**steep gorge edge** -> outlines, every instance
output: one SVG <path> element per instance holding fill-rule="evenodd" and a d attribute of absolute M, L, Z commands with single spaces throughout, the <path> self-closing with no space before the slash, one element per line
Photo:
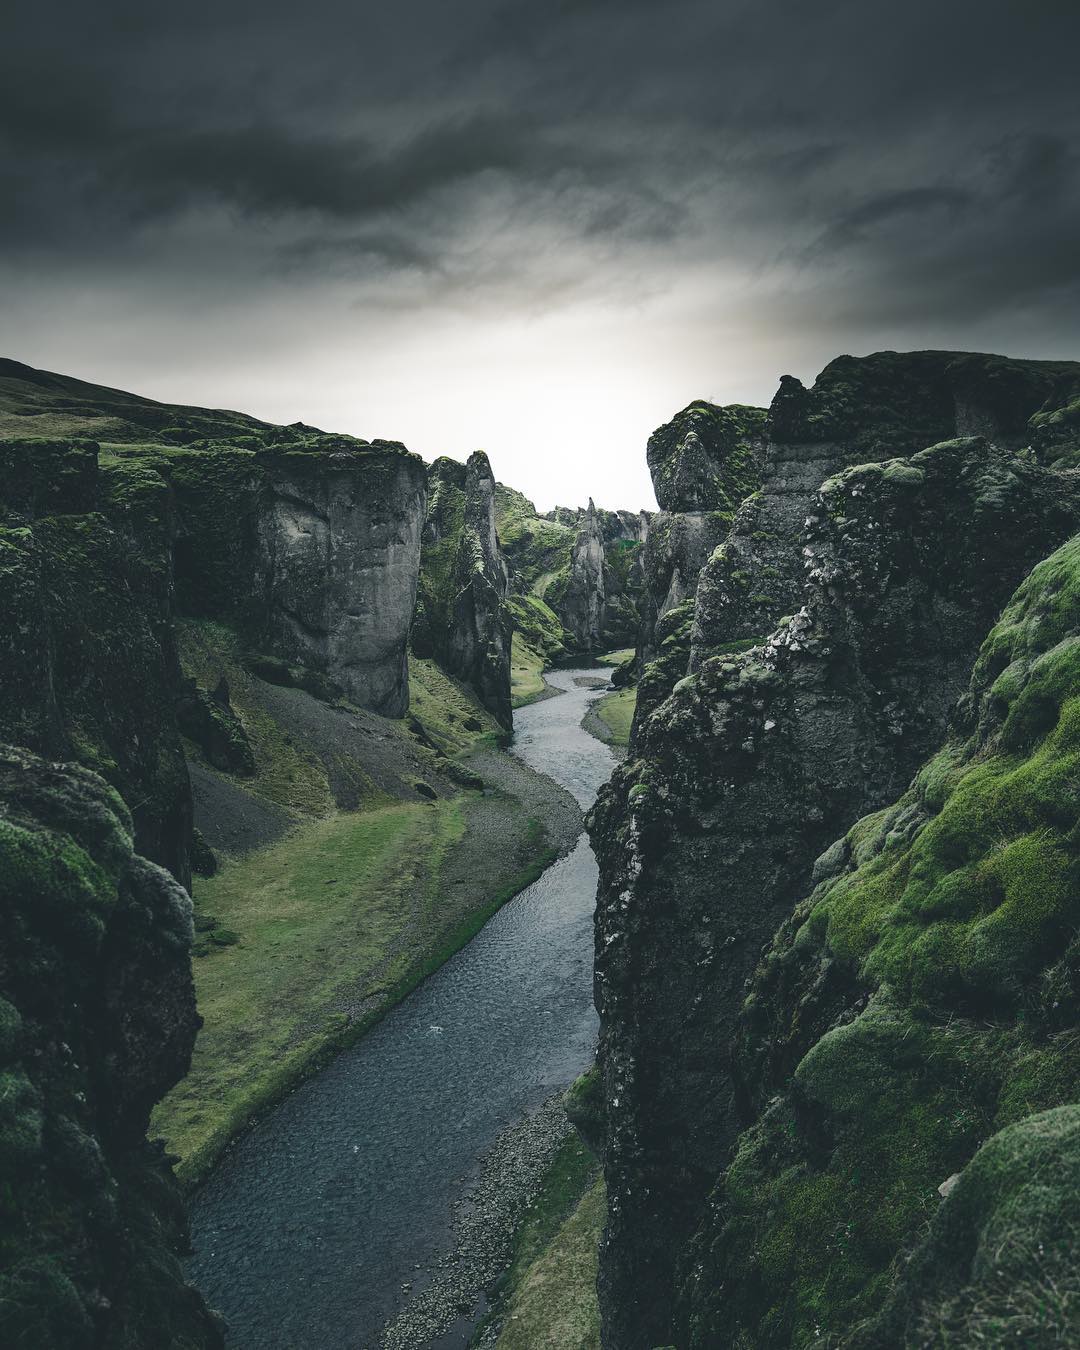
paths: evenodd
<path fill-rule="evenodd" d="M 649 443 L 660 504 L 700 517 L 702 480 L 729 519 L 714 552 L 639 641 L 639 708 L 629 757 L 602 795 L 589 823 L 600 864 L 596 965 L 608 1212 L 599 1280 L 606 1346 L 962 1345 L 979 1317 L 982 1335 L 1007 1304 L 1035 1306 L 1032 1242 L 1060 1252 L 1077 1219 L 1067 1187 L 1024 1191 L 1024 1158 L 1037 1156 L 1073 1168 L 1076 1082 L 1066 1028 L 1076 1024 L 1072 992 L 1037 1014 L 1045 987 L 1072 990 L 1071 958 L 1060 951 L 1076 924 L 1078 899 L 1069 699 L 1076 698 L 1074 545 L 1037 569 L 991 636 L 955 715 L 981 644 L 1019 582 L 1080 525 L 1076 461 L 1078 366 L 941 353 L 836 360 L 809 390 L 785 378 L 761 434 L 752 410 L 692 405 Z M 992 860 L 1002 838 L 1022 869 L 1032 834 L 1053 854 L 1035 888 L 1050 887 L 1042 909 L 1022 898 L 1026 882 Z M 994 1284 L 985 1243 L 1020 1228 L 1028 1251 Z M 645 572 L 662 576 L 683 521 L 651 530 Z M 997 755 L 995 831 L 966 819 Z M 1022 787 L 1025 761 L 1055 766 L 1052 786 Z M 998 1043 L 976 1034 L 988 1008 L 1003 1022 Z M 904 1263 L 939 1205 L 925 1252 Z M 1053 1313 L 1028 1343 L 1054 1345 Z M 948 1049 L 955 1083 L 929 1068 Z M 942 1203 L 935 1188 L 957 1171 L 961 1178 Z M 1009 1124 L 975 1159 L 977 1144 Z M 694 492 L 668 491 L 680 476 Z M 964 868 L 981 879 L 963 890 Z"/>

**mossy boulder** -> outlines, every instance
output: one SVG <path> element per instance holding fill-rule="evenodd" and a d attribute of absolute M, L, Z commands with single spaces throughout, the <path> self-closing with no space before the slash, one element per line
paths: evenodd
<path fill-rule="evenodd" d="M 701 400 L 689 405 L 651 435 L 646 452 L 657 500 L 663 512 L 734 511 L 742 500 L 759 486 L 761 464 L 765 448 L 766 410 L 743 405 L 722 406 Z"/>

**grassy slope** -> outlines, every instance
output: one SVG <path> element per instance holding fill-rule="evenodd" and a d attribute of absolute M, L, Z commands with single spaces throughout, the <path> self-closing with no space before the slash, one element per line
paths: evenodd
<path fill-rule="evenodd" d="M 510 1303 L 507 1318 L 497 1343 L 498 1350 L 600 1350 L 600 1321 L 596 1287 L 599 1244 L 606 1214 L 606 1193 L 602 1179 L 596 1179 L 566 1220 L 548 1246 L 526 1272 Z"/>
<path fill-rule="evenodd" d="M 300 826 L 277 844 L 226 864 L 213 879 L 195 878 L 196 907 L 241 940 L 194 963 L 197 995 L 204 1022 L 189 1075 L 159 1106 L 153 1123 L 183 1160 L 179 1170 L 182 1180 L 195 1180 L 238 1128 L 340 1040 L 348 1027 L 347 1009 L 378 1010 L 415 964 L 416 954 L 408 942 L 410 922 L 423 918 L 438 932 L 438 863 L 447 843 L 464 831 L 462 803 L 446 801 L 431 805 L 401 804 L 364 812 L 344 813 Z"/>
<path fill-rule="evenodd" d="M 613 651 L 600 655 L 595 658 L 599 664 L 611 666 L 618 666 L 631 659 L 635 656 L 635 648 L 626 648 Z"/>

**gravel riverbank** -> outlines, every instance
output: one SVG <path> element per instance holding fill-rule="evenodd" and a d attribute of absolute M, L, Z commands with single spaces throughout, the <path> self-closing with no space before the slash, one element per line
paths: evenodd
<path fill-rule="evenodd" d="M 419 1350 L 444 1343 L 440 1339 L 460 1326 L 461 1340 L 449 1339 L 444 1344 L 464 1344 L 487 1290 L 509 1266 L 515 1230 L 539 1192 L 544 1176 L 563 1141 L 572 1130 L 563 1108 L 563 1092 L 549 1096 L 540 1108 L 505 1130 L 480 1162 L 476 1179 L 454 1205 L 452 1246 L 430 1271 L 418 1272 L 410 1304 L 389 1324 L 378 1350 Z"/>

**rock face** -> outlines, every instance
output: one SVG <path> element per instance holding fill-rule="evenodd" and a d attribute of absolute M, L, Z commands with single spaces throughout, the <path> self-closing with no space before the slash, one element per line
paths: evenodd
<path fill-rule="evenodd" d="M 187 1228 L 168 1160 L 145 1139 L 150 1108 L 187 1070 L 198 1023 L 190 971 L 191 903 L 184 889 L 165 871 L 132 851 L 132 819 L 118 796 L 101 778 L 78 766 L 47 763 L 24 751 L 3 746 L 0 750 L 0 916 L 5 938 L 0 956 L 0 1166 L 4 1213 L 0 1283 L 0 1342 L 12 1346 L 62 1346 L 77 1350 L 112 1350 L 139 1345 L 223 1346 L 221 1329 L 183 1275 Z"/>
<path fill-rule="evenodd" d="M 495 481 L 486 454 L 476 451 L 465 466 L 444 456 L 434 462 L 428 472 L 428 511 L 424 529 L 420 584 L 412 633 L 413 648 L 420 657 L 433 656 L 449 672 L 472 687 L 482 703 L 508 732 L 512 729 L 510 685 L 511 614 L 507 606 L 508 570 L 497 538 L 495 519 Z"/>
<path fill-rule="evenodd" d="M 813 889 L 783 925 L 754 974 L 734 1036 L 734 1077 L 741 1093 L 743 1130 L 683 1269 L 678 1344 L 777 1347 L 822 1340 L 862 1350 L 932 1344 L 1064 1344 L 1075 1330 L 1077 1203 L 1077 1032 L 1080 1027 L 1080 843 L 1077 838 L 1080 705 L 1080 536 L 1033 570 L 986 639 L 946 741 L 895 804 L 857 824 L 817 860 Z"/>
<path fill-rule="evenodd" d="M 368 443 L 318 434 L 252 449 L 217 444 L 154 461 L 174 488 L 177 507 L 177 585 L 179 605 L 185 613 L 232 620 L 251 646 L 324 675 L 355 703 L 386 716 L 403 716 L 408 704 L 407 644 L 415 600 L 426 488 L 423 464 L 395 443 Z"/>
<path fill-rule="evenodd" d="M 176 611 L 223 622 L 250 663 L 326 696 L 342 695 L 383 714 L 400 715 L 407 705 L 406 644 L 416 589 L 426 486 L 422 463 L 398 445 L 329 436 L 305 427 L 276 428 L 236 414 L 173 408 L 4 362 L 0 367 L 0 431 L 15 425 L 62 434 L 0 440 L 0 906 L 0 1208 L 0 1344 L 120 1350 L 135 1346 L 219 1347 L 222 1331 L 184 1279 L 185 1222 L 169 1159 L 145 1139 L 150 1109 L 186 1072 L 198 1023 L 191 979 L 192 796 L 178 720 L 211 762 L 234 775 L 252 772 L 252 748 L 224 684 L 210 690 L 182 678 L 177 654 Z M 78 435 L 92 428 L 109 434 L 107 452 Z"/>
<path fill-rule="evenodd" d="M 584 512 L 557 508 L 546 517 L 575 530 L 567 570 L 546 593 L 570 637 L 569 646 L 583 653 L 610 650 L 634 641 L 640 620 L 638 607 L 642 585 L 640 552 L 649 532 L 650 517 L 647 512 L 608 511 L 596 508 L 591 498 Z"/>
<path fill-rule="evenodd" d="M 414 605 L 425 504 L 425 470 L 422 461 L 399 444 L 324 433 L 300 423 L 281 428 L 232 412 L 166 405 L 5 361 L 0 363 L 0 437 L 14 427 L 61 433 L 61 446 L 80 436 L 109 443 L 99 469 L 108 490 L 102 509 L 131 554 L 142 556 L 157 588 L 154 598 L 168 610 L 173 585 L 180 613 L 223 620 L 238 628 L 250 648 L 304 667 L 325 678 L 361 706 L 388 716 L 402 716 L 408 703 L 406 649 Z M 85 513 L 89 499 L 66 471 L 55 487 Z"/>
<path fill-rule="evenodd" d="M 762 409 L 741 405 L 720 406 L 704 401 L 691 404 L 654 432 L 647 445 L 647 460 L 660 509 L 667 512 L 695 512 L 718 511 L 731 513 L 756 485 L 764 446 L 765 414 Z"/>
<path fill-rule="evenodd" d="M 636 641 L 636 663 L 640 675 L 637 714 L 639 721 L 665 698 L 678 678 L 686 673 L 698 578 L 715 549 L 727 536 L 739 504 L 759 486 L 765 446 L 765 410 L 737 405 L 726 407 L 700 402 L 690 405 L 653 433 L 647 445 L 647 458 L 661 512 L 653 518 L 641 559 L 642 584 L 638 607 L 640 618 Z"/>
<path fill-rule="evenodd" d="M 1007 415 L 1006 399 L 970 397 L 965 409 L 992 408 L 998 421 L 977 423 L 997 436 L 956 439 L 904 457 L 855 465 L 818 483 L 789 549 L 805 568 L 798 604 L 762 645 L 746 653 L 700 651 L 697 670 L 636 725 L 630 758 L 602 794 L 589 822 L 601 869 L 597 916 L 596 994 L 601 1016 L 600 1061 L 607 1117 L 605 1155 L 610 1207 L 600 1286 L 607 1345 L 624 1350 L 668 1344 L 691 1325 L 680 1290 L 691 1238 L 706 1217 L 704 1201 L 723 1171 L 749 1110 L 745 1083 L 731 1069 L 740 1012 L 759 953 L 808 887 L 813 860 L 850 822 L 896 798 L 919 763 L 939 745 L 984 635 L 1024 574 L 1080 525 L 1080 497 L 1073 475 L 1047 469 L 1008 444 L 1021 412 Z M 861 407 L 858 378 L 849 371 L 846 426 L 890 426 L 877 404 Z M 772 444 L 791 434 L 786 389 L 772 410 Z M 1057 394 L 1068 368 L 1021 372 L 1022 392 L 1045 379 Z M 928 363 L 917 353 L 909 370 L 901 357 L 889 359 L 917 384 Z M 685 1345 L 737 1343 L 714 1338 L 701 1319 Z M 875 375 L 866 398 L 881 398 Z"/>
<path fill-rule="evenodd" d="M 1031 443 L 1033 435 L 1027 421 L 1048 401 L 1056 405 L 1076 386 L 1076 370 L 1068 364 L 1024 362 L 982 355 L 933 352 L 900 354 L 887 352 L 864 358 L 841 357 L 828 364 L 808 391 L 793 377 L 783 377 L 768 416 L 760 490 L 743 503 L 723 544 L 705 568 L 698 588 L 689 667 L 696 670 L 706 656 L 741 640 L 761 640 L 782 616 L 794 613 L 801 603 L 803 569 L 797 542 L 821 482 L 847 467 L 910 455 L 930 445 L 958 437 L 979 435 L 995 446 L 1012 450 Z"/>
<path fill-rule="evenodd" d="M 605 581 L 605 556 L 603 535 L 591 498 L 586 514 L 579 526 L 571 553 L 569 574 L 559 607 L 560 616 L 578 647 L 586 651 L 600 650 L 603 642 L 604 621 L 607 604 Z"/>
<path fill-rule="evenodd" d="M 632 645 L 636 640 L 642 582 L 640 559 L 651 521 L 649 512 L 608 511 L 590 501 L 586 510 L 557 507 L 541 516 L 523 495 L 500 484 L 497 488 L 498 531 L 510 569 L 511 602 L 516 626 L 528 644 L 548 658 L 559 659 L 568 652 L 587 653 Z"/>
<path fill-rule="evenodd" d="M 87 442 L 21 440 L 0 442 L 0 663 L 0 737 L 53 759 L 76 759 L 99 772 L 124 793 L 133 814 L 136 848 L 187 884 L 192 805 L 184 753 L 172 711 L 181 683 L 172 622 L 173 495 L 161 475 L 134 466 L 99 467 L 97 446 Z"/>

